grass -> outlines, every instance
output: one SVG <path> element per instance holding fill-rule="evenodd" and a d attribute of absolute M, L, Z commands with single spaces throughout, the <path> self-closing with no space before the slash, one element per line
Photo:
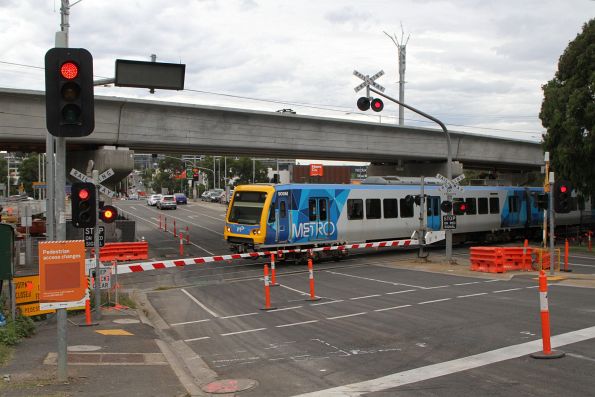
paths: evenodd
<path fill-rule="evenodd" d="M 11 347 L 3 344 L 0 344 L 0 367 L 2 367 L 8 363 L 8 362 L 11 358 L 14 351 L 15 350 Z"/>

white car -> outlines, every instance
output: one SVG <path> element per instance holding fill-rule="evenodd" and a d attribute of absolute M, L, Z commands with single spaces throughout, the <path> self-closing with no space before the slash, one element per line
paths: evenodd
<path fill-rule="evenodd" d="M 152 206 L 156 206 L 159 201 L 162 197 L 162 195 L 160 194 L 153 194 L 155 195 L 150 195 L 147 199 L 147 205 Z"/>

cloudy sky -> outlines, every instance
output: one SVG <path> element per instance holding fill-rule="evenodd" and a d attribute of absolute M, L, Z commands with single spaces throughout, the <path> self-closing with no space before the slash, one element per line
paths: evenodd
<path fill-rule="evenodd" d="M 373 122 L 396 123 L 398 115 L 396 105 L 386 104 L 383 113 L 359 112 L 355 104 L 358 96 L 352 89 L 361 82 L 352 74 L 354 69 L 370 76 L 381 69 L 387 73 L 376 81 L 385 86 L 389 95 L 398 98 L 397 48 L 383 31 L 407 41 L 406 102 L 442 120 L 453 130 L 539 141 L 543 130 L 538 116 L 542 98 L 541 86 L 554 76 L 559 56 L 581 30 L 584 23 L 595 16 L 595 0 L 387 0 L 365 1 L 339 0 L 298 1 L 294 0 L 83 0 L 70 9 L 70 46 L 87 48 L 93 55 L 96 78 L 114 77 L 114 59 L 150 60 L 150 54 L 157 54 L 157 61 L 186 64 L 185 92 L 159 91 L 152 96 L 144 89 L 96 87 L 96 95 L 120 96 L 272 111 L 289 107 L 300 114 L 334 117 L 350 117 Z M 0 0 L 0 87 L 44 90 L 43 60 L 45 52 L 54 45 L 54 33 L 60 25 L 60 0 Z M 405 124 L 435 127 L 409 112 L 405 112 Z"/>

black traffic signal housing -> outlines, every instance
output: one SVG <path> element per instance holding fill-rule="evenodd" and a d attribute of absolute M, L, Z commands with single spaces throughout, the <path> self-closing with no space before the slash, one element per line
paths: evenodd
<path fill-rule="evenodd" d="M 82 137 L 90 135 L 94 129 L 94 97 L 93 74 L 93 57 L 86 49 L 78 48 L 52 48 L 45 54 L 46 116 L 46 126 L 50 134 L 57 137 Z"/>
<path fill-rule="evenodd" d="M 360 97 L 357 102 L 357 106 L 359 110 L 364 111 L 366 111 L 371 108 L 375 111 L 378 112 L 382 111 L 384 107 L 383 101 L 381 99 L 377 98 L 372 99 L 367 97 Z"/>
<path fill-rule="evenodd" d="M 455 201 L 457 202 L 453 202 L 453 213 L 456 215 L 462 215 L 466 213 L 468 208 L 468 204 L 466 202 L 462 201 Z"/>
<path fill-rule="evenodd" d="M 571 210 L 571 199 L 572 186 L 569 181 L 565 180 L 555 181 L 554 188 L 554 209 L 556 213 L 569 213 Z"/>
<path fill-rule="evenodd" d="M 72 225 L 78 228 L 95 227 L 96 223 L 96 189 L 94 183 L 80 182 L 72 183 L 71 192 Z"/>
<path fill-rule="evenodd" d="M 544 193 L 540 194 L 537 194 L 536 199 L 536 204 L 538 209 L 543 210 L 547 210 L 549 206 L 549 197 L 548 193 Z"/>
<path fill-rule="evenodd" d="M 116 207 L 109 205 L 104 205 L 100 208 L 99 213 L 99 218 L 105 223 L 113 223 L 116 219 L 118 215 L 118 211 Z"/>
<path fill-rule="evenodd" d="M 442 212 L 449 213 L 452 211 L 453 207 L 452 202 L 450 201 L 442 201 L 441 205 L 440 206 Z"/>

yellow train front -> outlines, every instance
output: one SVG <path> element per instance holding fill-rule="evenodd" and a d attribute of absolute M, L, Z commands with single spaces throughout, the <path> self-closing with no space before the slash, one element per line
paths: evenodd
<path fill-rule="evenodd" d="M 275 190 L 273 186 L 264 184 L 260 185 L 245 185 L 237 186 L 234 193 L 227 210 L 224 237 L 233 252 L 242 253 L 256 250 L 260 246 L 264 244 L 266 237 L 267 218 L 269 215 L 269 209 Z"/>

